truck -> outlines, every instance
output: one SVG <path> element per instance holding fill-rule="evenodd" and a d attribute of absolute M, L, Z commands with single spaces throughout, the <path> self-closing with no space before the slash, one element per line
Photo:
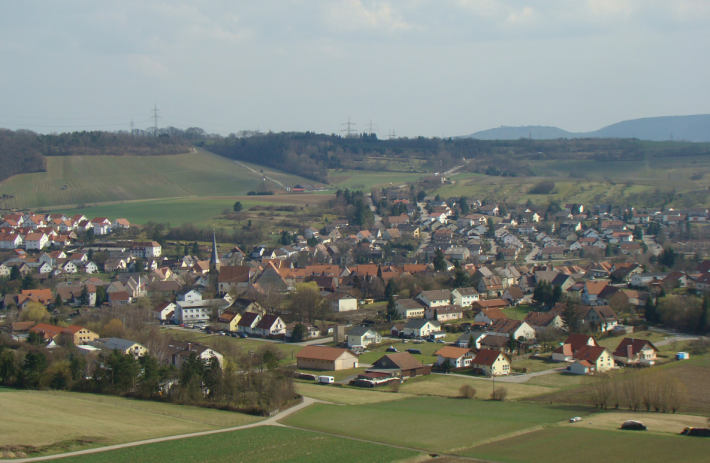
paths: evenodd
<path fill-rule="evenodd" d="M 334 377 L 330 376 L 318 376 L 318 382 L 322 384 L 330 384 L 334 383 Z"/>

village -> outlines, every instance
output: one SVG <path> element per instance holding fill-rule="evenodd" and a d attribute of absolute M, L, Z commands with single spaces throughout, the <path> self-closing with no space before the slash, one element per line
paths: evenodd
<path fill-rule="evenodd" d="M 5 257 L 0 266 L 0 278 L 4 279 L 2 302 L 3 329 L 17 342 L 38 335 L 49 348 L 74 344 L 83 353 L 120 351 L 138 358 L 151 350 L 137 340 L 101 336 L 100 314 L 108 311 L 119 321 L 122 311 L 141 311 L 140 324 L 160 326 L 170 339 L 170 349 L 161 349 L 159 361 L 178 367 L 191 350 L 205 361 L 224 357 L 207 339 L 195 343 L 185 332 L 244 339 L 275 341 L 303 346 L 292 359 L 299 377 L 334 382 L 333 376 L 318 372 L 340 371 L 338 383 L 374 387 L 429 373 L 464 373 L 485 377 L 524 375 L 533 371 L 594 375 L 623 367 L 652 366 L 657 362 L 688 356 L 684 351 L 658 359 L 656 342 L 660 333 L 702 333 L 707 327 L 707 307 L 686 319 L 662 311 L 670 297 L 699 301 L 710 289 L 710 263 L 703 247 L 694 253 L 676 251 L 672 237 L 681 237 L 694 224 L 707 224 L 708 209 L 681 211 L 595 205 L 589 211 L 583 204 L 551 205 L 544 211 L 530 205 L 513 210 L 464 198 L 442 199 L 403 189 L 385 190 L 376 195 L 363 196 L 372 212 L 372 226 L 366 229 L 349 224 L 347 217 L 298 230 L 281 230 L 290 245 L 259 245 L 245 252 L 236 245 L 224 252 L 214 238 L 211 247 L 174 243 L 168 256 L 159 242 L 142 239 L 140 229 L 124 219 L 61 214 L 11 213 L 0 219 L 0 241 Z M 336 194 L 350 203 L 354 195 L 347 189 Z M 73 324 L 74 319 L 92 323 L 94 330 Z M 663 235 L 664 249 L 655 241 Z M 607 341 L 600 347 L 597 336 Z"/>

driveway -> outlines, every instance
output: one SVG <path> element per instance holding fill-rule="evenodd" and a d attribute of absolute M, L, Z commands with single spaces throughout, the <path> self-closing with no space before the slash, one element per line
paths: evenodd
<path fill-rule="evenodd" d="M 496 382 L 507 383 L 525 383 L 530 379 L 535 377 L 549 375 L 549 374 L 560 373 L 566 371 L 566 365 L 564 367 L 527 374 L 504 376 L 497 376 L 495 379 Z M 447 375 L 467 378 L 472 379 L 470 378 L 487 381 L 493 381 L 493 378 L 486 377 L 482 377 L 452 373 Z M 437 374 L 444 375 L 444 373 L 432 373 Z"/>

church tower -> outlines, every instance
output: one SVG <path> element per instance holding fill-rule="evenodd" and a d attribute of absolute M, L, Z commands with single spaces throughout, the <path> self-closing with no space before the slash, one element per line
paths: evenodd
<path fill-rule="evenodd" d="M 209 282 L 210 286 L 214 291 L 217 295 L 219 289 L 218 284 L 218 278 L 220 271 L 220 260 L 219 260 L 216 242 L 216 237 L 213 231 L 213 236 L 212 251 L 209 264 Z"/>

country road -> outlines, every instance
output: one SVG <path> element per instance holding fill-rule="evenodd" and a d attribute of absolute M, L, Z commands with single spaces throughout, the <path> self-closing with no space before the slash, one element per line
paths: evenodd
<path fill-rule="evenodd" d="M 277 180 L 267 176 L 263 173 L 256 170 L 240 162 L 236 161 L 234 161 L 234 162 L 243 167 L 247 169 L 264 178 L 268 179 L 284 188 L 285 190 L 286 186 L 283 183 Z"/>

